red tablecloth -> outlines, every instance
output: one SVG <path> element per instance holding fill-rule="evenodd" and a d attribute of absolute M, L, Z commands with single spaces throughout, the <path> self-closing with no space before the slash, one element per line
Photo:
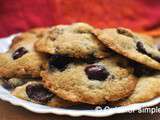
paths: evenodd
<path fill-rule="evenodd" d="M 130 28 L 139 31 L 151 31 L 159 28 L 160 24 L 160 0 L 0 0 L 0 37 L 9 35 L 10 34 L 26 30 L 30 28 L 36 27 L 49 26 L 57 24 L 63 24 L 81 21 L 87 22 L 98 27 L 109 27 L 122 26 Z"/>

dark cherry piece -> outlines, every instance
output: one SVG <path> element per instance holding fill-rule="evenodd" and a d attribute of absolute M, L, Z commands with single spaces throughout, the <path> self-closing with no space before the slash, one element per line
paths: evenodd
<path fill-rule="evenodd" d="M 12 58 L 15 59 L 17 59 L 21 57 L 28 52 L 24 47 L 22 47 L 18 48 L 12 55 Z"/>
<path fill-rule="evenodd" d="M 54 95 L 53 96 L 53 92 L 52 94 L 48 89 L 44 88 L 45 87 L 41 84 L 31 84 L 26 87 L 26 92 L 29 98 L 42 104 L 45 104 L 52 99 Z"/>
<path fill-rule="evenodd" d="M 128 37 L 134 38 L 132 37 L 134 37 L 133 34 L 126 30 L 127 29 L 121 28 L 117 28 L 117 33 L 124 35 Z"/>
<path fill-rule="evenodd" d="M 141 53 L 146 55 L 159 62 L 160 62 L 160 56 L 152 56 L 152 54 L 148 53 L 144 47 L 143 43 L 139 41 L 138 41 L 136 45 L 138 51 L 141 52 Z"/>
<path fill-rule="evenodd" d="M 90 65 L 85 68 L 86 75 L 87 75 L 89 79 L 98 80 L 102 81 L 106 79 L 109 75 L 109 73 L 103 66 L 99 65 Z"/>
<path fill-rule="evenodd" d="M 51 70 L 55 68 L 60 69 L 58 70 L 63 70 L 67 67 L 70 62 L 72 62 L 72 59 L 66 55 L 56 54 L 55 54 L 51 56 L 49 60 L 49 69 L 51 69 Z"/>
<path fill-rule="evenodd" d="M 149 55 L 144 47 L 144 46 L 142 42 L 138 41 L 136 45 L 138 51 L 144 54 Z"/>

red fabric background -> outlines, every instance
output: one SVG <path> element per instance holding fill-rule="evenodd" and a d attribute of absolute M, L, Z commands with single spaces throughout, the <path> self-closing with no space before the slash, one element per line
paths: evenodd
<path fill-rule="evenodd" d="M 13 33 L 24 31 L 30 28 L 39 27 L 49 26 L 59 24 L 63 24 L 75 22 L 82 21 L 86 22 L 98 27 L 110 27 L 121 26 L 128 27 L 135 30 L 140 31 L 151 31 L 160 28 L 160 0 L 0 0 L 0 37 L 3 37 Z"/>

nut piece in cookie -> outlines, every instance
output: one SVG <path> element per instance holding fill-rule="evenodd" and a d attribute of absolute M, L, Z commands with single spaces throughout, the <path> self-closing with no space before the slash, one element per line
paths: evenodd
<path fill-rule="evenodd" d="M 160 75 L 155 75 L 153 76 L 143 77 L 139 78 L 138 82 L 134 91 L 128 98 L 112 103 L 115 105 L 121 106 L 137 103 L 145 102 L 153 99 L 160 96 Z"/>
<path fill-rule="evenodd" d="M 13 95 L 17 97 L 25 100 L 35 102 L 33 103 L 43 104 L 47 104 L 48 106 L 59 107 L 65 107 L 73 105 L 70 102 L 63 100 L 62 99 L 57 97 L 46 88 L 45 88 L 41 82 L 34 81 L 30 81 L 23 85 L 15 88 L 12 92 L 12 96 Z"/>
<path fill-rule="evenodd" d="M 136 78 L 132 75 L 133 70 L 126 66 L 125 67 L 120 67 L 118 62 L 121 60 L 119 57 L 110 57 L 112 58 L 107 58 L 90 64 L 83 62 L 77 62 L 75 61 L 71 63 L 66 67 L 62 70 L 51 68 L 53 69 L 47 68 L 49 69 L 41 73 L 45 86 L 58 96 L 66 100 L 68 100 L 74 102 L 79 102 L 91 104 L 104 104 L 108 101 L 113 101 L 118 100 L 122 98 L 124 98 L 130 95 L 134 89 L 137 82 Z"/>
<path fill-rule="evenodd" d="M 34 46 L 35 40 L 36 42 L 38 38 L 43 31 L 46 31 L 46 29 L 37 29 L 22 33 L 13 39 L 13 41 L 9 49 L 6 53 L 0 53 L 0 77 L 8 78 L 17 77 L 40 77 L 40 71 L 42 70 L 43 66 L 46 62 L 46 58 L 43 54 L 36 51 L 35 52 Z"/>
<path fill-rule="evenodd" d="M 38 51 L 47 53 L 55 55 L 59 54 L 66 55 L 77 58 L 87 58 L 88 56 L 92 56 L 98 58 L 103 58 L 107 55 L 105 46 L 98 40 L 97 39 L 91 32 L 94 28 L 91 26 L 85 23 L 73 23 L 75 24 L 67 25 L 60 25 L 52 27 L 49 31 L 45 32 L 42 36 L 36 43 L 36 48 Z"/>
<path fill-rule="evenodd" d="M 133 60 L 142 64 L 144 64 L 152 68 L 160 70 L 160 53 L 156 47 L 151 40 L 151 38 L 143 36 L 144 35 L 139 35 L 127 29 L 121 28 L 110 28 L 112 29 L 97 30 L 93 30 L 93 32 L 101 42 L 103 42 L 105 45 L 113 50 L 118 53 Z"/>

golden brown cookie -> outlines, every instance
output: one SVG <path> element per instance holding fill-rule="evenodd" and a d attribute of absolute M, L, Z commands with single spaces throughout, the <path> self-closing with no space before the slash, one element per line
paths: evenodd
<path fill-rule="evenodd" d="M 153 99 L 160 96 L 160 75 L 155 75 L 153 76 L 143 77 L 139 78 L 138 82 L 134 91 L 128 98 L 115 102 L 114 105 L 118 105 L 122 106 L 131 104 L 145 102 Z"/>
<path fill-rule="evenodd" d="M 160 70 L 160 53 L 153 43 L 152 42 L 148 40 L 149 39 L 143 36 L 143 37 L 140 35 L 138 35 L 127 29 L 121 28 L 112 28 L 110 29 L 98 30 L 94 30 L 93 32 L 101 42 L 103 42 L 105 45 L 113 50 L 118 53 L 135 61 L 148 66 L 152 68 Z"/>
<path fill-rule="evenodd" d="M 104 58 L 106 55 L 106 49 L 103 44 L 96 39 L 96 38 L 91 32 L 94 28 L 91 26 L 85 23 L 73 23 L 75 24 L 67 25 L 60 25 L 52 27 L 49 31 L 45 32 L 42 36 L 36 43 L 36 48 L 38 51 L 47 53 L 52 54 L 58 54 L 69 55 L 70 57 L 81 58 L 86 58 L 92 56 L 98 58 Z"/>
<path fill-rule="evenodd" d="M 54 57 L 52 58 L 53 64 L 51 61 L 47 70 L 41 73 L 45 86 L 58 96 L 66 100 L 74 102 L 79 102 L 91 104 L 104 104 L 108 101 L 113 101 L 121 99 L 126 97 L 130 95 L 134 89 L 137 82 L 136 78 L 132 75 L 132 70 L 129 66 L 124 68 L 120 66 L 118 62 L 122 60 L 118 57 L 112 57 L 101 60 L 95 61 L 92 63 L 88 63 L 84 61 L 78 60 L 71 60 L 70 58 L 71 61 L 67 66 L 62 69 L 58 69 L 53 66 L 57 65 L 61 65 L 65 62 L 66 58 L 63 59 L 62 64 L 57 64 L 56 65 L 56 61 L 53 59 L 58 59 Z"/>
<path fill-rule="evenodd" d="M 11 45 L 9 49 L 6 53 L 0 53 L 0 61 L 1 59 L 0 66 L 0 77 L 8 78 L 17 77 L 40 77 L 40 72 L 43 68 L 43 66 L 46 62 L 46 58 L 44 54 L 37 52 L 34 48 L 34 44 L 37 40 L 41 33 L 45 31 L 47 29 L 35 29 L 24 33 L 22 33 L 13 39 L 13 43 Z"/>

